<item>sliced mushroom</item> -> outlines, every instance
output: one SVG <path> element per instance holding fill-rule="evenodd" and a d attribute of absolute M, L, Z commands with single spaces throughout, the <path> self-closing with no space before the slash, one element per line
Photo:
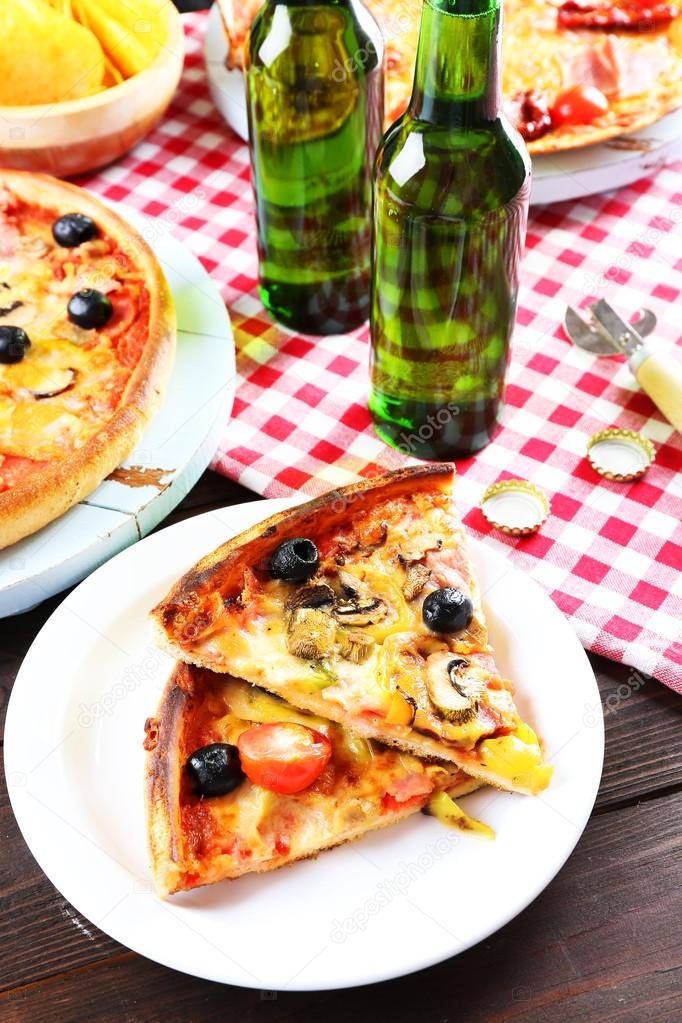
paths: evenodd
<path fill-rule="evenodd" d="M 74 385 L 77 375 L 77 371 L 72 368 L 67 368 L 63 369 L 50 369 L 45 375 L 39 386 L 31 388 L 31 392 L 36 399 L 41 399 L 54 397 L 70 389 Z"/>
<path fill-rule="evenodd" d="M 329 585 L 323 583 L 303 586 L 296 590 L 286 603 L 287 611 L 292 612 L 299 608 L 331 609 L 335 600 L 335 592 Z"/>
<path fill-rule="evenodd" d="M 342 600 L 337 601 L 333 610 L 334 616 L 339 623 L 347 625 L 360 627 L 375 624 L 381 621 L 386 617 L 388 610 L 386 603 L 379 598 L 372 597 L 368 598 L 357 598 L 346 601 Z"/>
<path fill-rule="evenodd" d="M 40 258 L 49 252 L 50 247 L 46 240 L 38 236 L 24 236 L 19 239 L 19 249 L 24 254 L 36 258 Z"/>
<path fill-rule="evenodd" d="M 342 595 L 347 598 L 356 598 L 362 596 L 368 598 L 372 596 L 370 591 L 366 584 L 363 584 L 361 580 L 351 573 L 343 571 L 338 571 L 338 579 L 341 587 Z"/>
<path fill-rule="evenodd" d="M 337 598 L 333 610 L 333 614 L 340 623 L 351 626 L 364 626 L 378 623 L 385 618 L 388 612 L 388 608 L 385 601 L 375 596 L 364 582 L 352 574 L 340 570 L 338 577 L 341 586 L 342 596 Z"/>
<path fill-rule="evenodd" d="M 411 563 L 421 561 L 428 552 L 441 550 L 445 544 L 443 538 L 434 534 L 426 534 L 421 536 L 419 546 L 413 550 L 402 551 L 398 555 L 398 559 L 405 568 Z"/>
<path fill-rule="evenodd" d="M 367 660 L 371 653 L 374 645 L 374 640 L 363 633 L 355 631 L 343 632 L 340 636 L 340 651 L 342 656 L 353 663 L 362 663 Z"/>
<path fill-rule="evenodd" d="M 321 658 L 333 648 L 336 632 L 336 627 L 332 618 L 322 610 L 311 608 L 296 608 L 293 612 L 289 622 L 287 638 L 287 647 L 290 653 L 295 656 L 307 659 Z"/>
<path fill-rule="evenodd" d="M 421 592 L 430 576 L 430 570 L 418 562 L 407 565 L 406 570 L 406 577 L 402 589 L 403 594 L 407 601 L 411 601 Z"/>
<path fill-rule="evenodd" d="M 426 682 L 431 701 L 444 717 L 451 721 L 461 723 L 465 722 L 477 712 L 479 702 L 485 687 L 483 680 L 468 671 L 469 663 L 465 658 L 453 656 L 450 652 L 440 652 L 431 655 L 427 660 Z"/>

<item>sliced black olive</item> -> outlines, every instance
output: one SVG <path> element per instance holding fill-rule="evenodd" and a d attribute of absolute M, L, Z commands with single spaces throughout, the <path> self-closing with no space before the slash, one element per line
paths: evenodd
<path fill-rule="evenodd" d="M 14 364 L 22 361 L 30 345 L 30 340 L 27 334 L 21 327 L 13 326 L 0 326 L 0 363 L 5 364 Z"/>
<path fill-rule="evenodd" d="M 244 780 L 245 776 L 241 766 L 237 746 L 224 743 L 212 743 L 196 750 L 187 760 L 186 769 L 196 793 L 206 797 L 215 797 L 228 794 L 240 785 Z"/>
<path fill-rule="evenodd" d="M 89 216 L 79 213 L 68 213 L 57 219 L 52 226 L 52 233 L 55 240 L 61 247 L 72 248 L 90 240 L 99 234 L 96 224 Z"/>
<path fill-rule="evenodd" d="M 76 292 L 71 298 L 67 306 L 69 319 L 75 324 L 85 329 L 97 329 L 103 327 L 110 319 L 113 313 L 113 307 L 109 298 L 98 290 L 88 288 Z"/>
<path fill-rule="evenodd" d="M 274 552 L 270 560 L 270 574 L 275 578 L 298 582 L 306 580 L 315 574 L 319 566 L 319 553 L 316 546 L 309 538 L 293 538 L 282 543 Z"/>
<path fill-rule="evenodd" d="M 447 633 L 463 631 L 469 626 L 473 616 L 473 605 L 471 599 L 459 589 L 451 587 L 447 587 L 430 592 L 423 602 L 422 611 L 423 621 L 432 632 Z"/>

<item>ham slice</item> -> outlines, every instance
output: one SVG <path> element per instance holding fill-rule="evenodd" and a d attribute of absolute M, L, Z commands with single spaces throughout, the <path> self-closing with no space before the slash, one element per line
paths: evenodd
<path fill-rule="evenodd" d="M 387 792 L 398 803 L 405 803 L 412 799 L 430 794 L 433 790 L 434 784 L 431 778 L 425 774 L 410 774 L 404 777 L 392 781 L 387 788 Z"/>
<path fill-rule="evenodd" d="M 6 259 L 12 257 L 16 254 L 19 243 L 19 234 L 15 226 L 6 220 L 0 218 L 0 258 Z"/>
<path fill-rule="evenodd" d="M 645 48 L 636 40 L 610 36 L 598 44 L 586 43 L 585 47 L 570 56 L 562 65 L 563 82 L 565 89 L 577 84 L 596 87 L 610 99 L 625 99 L 643 94 L 650 90 L 660 75 L 668 59 L 667 43 L 665 39 L 650 40 Z"/>
<path fill-rule="evenodd" d="M 459 547 L 448 549 L 428 552 L 425 561 L 426 567 L 431 571 L 433 580 L 438 587 L 450 587 L 469 592 L 469 579 L 470 571 L 466 553 Z"/>

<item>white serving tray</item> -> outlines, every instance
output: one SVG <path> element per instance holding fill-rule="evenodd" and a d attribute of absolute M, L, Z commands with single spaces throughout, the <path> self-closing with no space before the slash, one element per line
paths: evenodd
<path fill-rule="evenodd" d="M 533 183 L 530 202 L 532 206 L 579 198 L 619 188 L 654 173 L 663 166 L 682 155 L 682 108 L 668 115 L 653 125 L 635 134 L 620 137 L 600 144 L 562 153 L 533 157 Z M 213 6 L 209 17 L 205 42 L 205 59 L 212 98 L 229 126 L 244 140 L 249 139 L 245 101 L 243 73 L 239 70 L 228 71 L 225 65 L 227 46 L 217 5 Z"/>
<path fill-rule="evenodd" d="M 235 388 L 235 354 L 230 319 L 220 293 L 198 260 L 166 231 L 159 232 L 157 222 L 119 206 L 119 212 L 147 238 L 161 263 L 173 295 L 178 319 L 178 341 L 175 362 L 165 401 L 131 456 L 117 472 L 119 480 L 107 479 L 84 501 L 41 530 L 0 552 L 0 617 L 21 613 L 82 579 L 115 554 L 147 534 L 182 500 L 209 464 L 231 411 Z"/>

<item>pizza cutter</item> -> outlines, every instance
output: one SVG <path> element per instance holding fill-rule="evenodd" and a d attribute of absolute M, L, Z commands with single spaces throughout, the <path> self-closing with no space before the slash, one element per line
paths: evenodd
<path fill-rule="evenodd" d="M 589 306 L 591 322 L 586 322 L 572 305 L 567 307 L 564 323 L 564 328 L 569 339 L 579 347 L 596 355 L 625 354 L 628 358 L 629 368 L 642 388 L 655 404 L 663 415 L 678 431 L 682 433 L 682 364 L 665 351 L 659 350 L 645 341 L 656 325 L 656 316 L 649 310 L 643 310 L 635 324 L 623 320 L 606 301 L 600 300 Z"/>

